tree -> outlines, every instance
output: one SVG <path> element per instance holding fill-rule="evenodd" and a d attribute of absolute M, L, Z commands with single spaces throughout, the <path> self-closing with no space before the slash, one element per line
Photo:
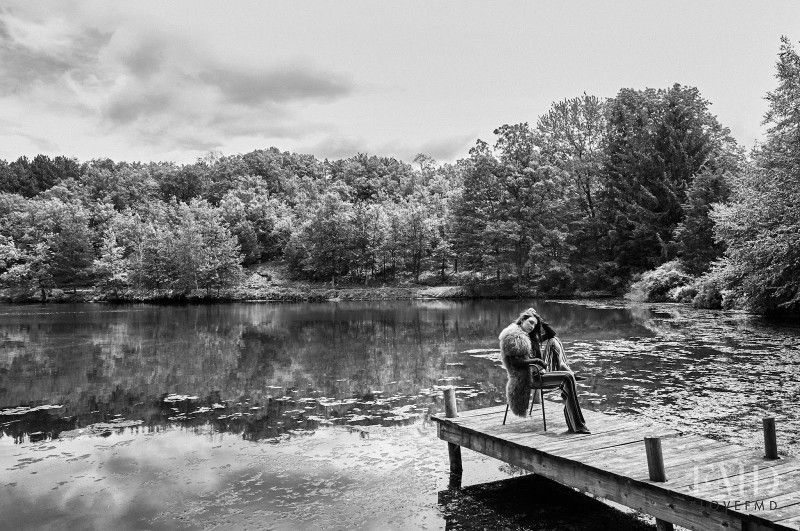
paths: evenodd
<path fill-rule="evenodd" d="M 463 185 L 455 201 L 454 216 L 454 247 L 463 268 L 479 271 L 483 271 L 487 265 L 486 252 L 500 253 L 498 242 L 485 241 L 485 233 L 488 223 L 501 217 L 500 204 L 503 195 L 497 175 L 498 163 L 486 142 L 479 140 L 470 151 L 470 157 L 462 166 L 464 174 Z"/>
<path fill-rule="evenodd" d="M 115 226 L 120 228 L 124 236 L 130 281 L 134 288 L 141 290 L 169 290 L 173 295 L 185 296 L 197 289 L 218 290 L 235 284 L 241 276 L 241 255 L 237 240 L 222 223 L 219 211 L 204 200 L 196 199 L 187 204 L 173 200 L 162 210 L 153 212 L 151 220 L 141 220 L 138 215 L 129 215 L 115 221 Z"/>
<path fill-rule="evenodd" d="M 682 219 L 687 190 L 694 176 L 704 169 L 713 171 L 735 169 L 739 156 L 738 148 L 728 132 L 708 110 L 708 102 L 701 97 L 697 89 L 676 84 L 667 90 L 647 89 L 643 91 L 624 89 L 607 106 L 608 138 L 603 194 L 603 216 L 610 229 L 604 243 L 623 274 L 650 269 L 669 259 L 672 234 Z"/>
<path fill-rule="evenodd" d="M 24 156 L 9 164 L 4 161 L 0 161 L 0 191 L 15 193 L 28 197 L 33 197 L 67 179 L 78 179 L 80 172 L 77 160 L 59 156 L 51 160 L 48 156 L 39 154 L 31 161 Z"/>
<path fill-rule="evenodd" d="M 18 260 L 16 264 L 12 265 L 0 276 L 0 281 L 14 289 L 19 289 L 26 291 L 38 292 L 42 301 L 46 301 L 50 293 L 55 286 L 52 276 L 50 250 L 47 243 L 41 242 L 26 250 L 15 250 L 13 256 Z"/>
<path fill-rule="evenodd" d="M 712 216 L 716 223 L 715 236 L 727 246 L 724 256 L 714 267 L 709 276 L 718 279 L 723 286 L 724 303 L 760 312 L 793 311 L 800 309 L 800 58 L 787 38 L 783 36 L 776 70 L 777 88 L 766 96 L 769 106 L 763 123 L 768 126 L 766 142 L 752 154 L 756 166 L 734 174 L 731 179 L 732 193 L 730 204 L 715 206 Z"/>
<path fill-rule="evenodd" d="M 243 273 L 241 265 L 242 258 L 238 241 L 221 221 L 218 212 L 205 201 L 193 201 L 187 208 L 202 241 L 202 249 L 198 258 L 196 276 L 198 285 L 209 293 L 213 290 L 219 295 L 220 290 L 234 286 L 241 278 Z"/>
<path fill-rule="evenodd" d="M 568 229 L 564 231 L 564 244 L 570 249 L 569 260 L 573 267 L 584 264 L 584 268 L 596 268 L 603 253 L 597 244 L 605 228 L 598 212 L 598 198 L 602 185 L 607 127 L 604 102 L 596 97 L 585 95 L 554 103 L 546 114 L 540 117 L 537 123 L 535 142 L 547 162 L 558 170 L 556 177 L 557 185 L 561 192 L 563 207 L 562 224 Z"/>
<path fill-rule="evenodd" d="M 730 196 L 730 187 L 724 174 L 706 169 L 696 176 L 689 187 L 686 200 L 683 206 L 684 217 L 675 229 L 674 240 L 677 246 L 677 253 L 687 272 L 696 276 L 708 271 L 712 263 L 722 256 L 725 249 L 724 243 L 714 239 L 714 222 L 710 215 L 711 208 L 715 204 L 727 202 Z"/>
<path fill-rule="evenodd" d="M 715 235 L 728 246 L 723 259 L 711 273 L 721 279 L 727 294 L 725 304 L 760 312 L 796 310 L 800 307 L 800 174 L 758 167 L 750 171 L 744 171 L 734 176 L 731 205 L 719 205 L 714 209 Z"/>
<path fill-rule="evenodd" d="M 53 282 L 60 288 L 79 285 L 84 285 L 89 278 L 90 272 L 94 257 L 93 240 L 93 235 L 88 225 L 88 212 L 82 209 L 75 209 L 59 220 L 54 234 L 49 237 L 47 241 L 50 249 L 50 268 Z"/>
<path fill-rule="evenodd" d="M 335 193 L 329 192 L 322 196 L 311 211 L 309 219 L 294 232 L 287 246 L 287 254 L 294 273 L 317 279 L 335 281 L 349 273 L 353 263 L 352 205 L 342 199 Z"/>
<path fill-rule="evenodd" d="M 497 158 L 485 142 L 481 141 L 470 151 L 470 159 L 464 167 L 463 187 L 454 208 L 455 251 L 466 267 L 489 272 L 499 281 L 504 274 L 521 280 L 531 273 L 537 276 L 548 261 L 544 255 L 550 253 L 559 254 L 553 246 L 552 231 L 558 220 L 552 214 L 558 210 L 556 202 L 556 190 L 551 168 L 545 164 L 533 142 L 534 136 L 528 125 L 524 123 L 497 128 L 498 140 L 495 147 L 498 153 Z M 531 253 L 536 245 L 539 252 Z"/>
<path fill-rule="evenodd" d="M 202 161 L 195 164 L 178 167 L 170 163 L 151 164 L 151 170 L 159 186 L 163 199 L 167 201 L 173 198 L 181 202 L 188 202 L 193 199 L 202 197 L 209 187 L 210 181 L 208 168 Z"/>
<path fill-rule="evenodd" d="M 363 277 L 366 283 L 370 275 L 375 276 L 378 256 L 385 237 L 384 228 L 386 215 L 380 204 L 367 204 L 362 201 L 353 205 L 353 213 L 352 226 L 353 264 L 358 272 L 358 276 Z"/>
<path fill-rule="evenodd" d="M 433 235 L 433 227 L 431 221 L 431 213 L 425 197 L 420 194 L 405 199 L 399 205 L 401 214 L 400 223 L 401 230 L 400 235 L 400 249 L 407 269 L 412 275 L 415 281 L 419 280 L 430 246 Z"/>
<path fill-rule="evenodd" d="M 128 267 L 125 258 L 125 250 L 123 246 L 118 245 L 116 233 L 113 229 L 107 232 L 103 239 L 99 257 L 93 261 L 93 273 L 98 283 L 97 285 L 102 293 L 111 292 L 114 298 L 118 298 L 121 291 L 125 289 L 128 285 Z"/>
<path fill-rule="evenodd" d="M 21 263 L 21 253 L 12 238 L 0 234 L 0 276 L 16 264 Z"/>
<path fill-rule="evenodd" d="M 800 58 L 789 40 L 786 36 L 782 36 L 779 57 L 776 67 L 777 88 L 765 96 L 769 106 L 764 118 L 763 125 L 768 125 L 767 140 L 758 155 L 759 163 L 766 168 L 788 169 L 795 170 L 800 166 Z"/>

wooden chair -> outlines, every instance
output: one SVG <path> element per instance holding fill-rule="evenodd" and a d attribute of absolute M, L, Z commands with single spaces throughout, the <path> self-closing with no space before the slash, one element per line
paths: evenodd
<path fill-rule="evenodd" d="M 544 432 L 546 430 L 546 417 L 544 401 L 544 391 L 563 390 L 563 384 L 551 384 L 545 385 L 542 379 L 542 370 L 538 366 L 532 365 L 535 370 L 534 381 L 532 385 L 531 392 L 529 416 L 531 416 L 534 403 L 534 399 L 536 391 L 541 391 L 541 402 L 543 425 Z M 509 405 L 507 401 L 503 422 L 503 426 L 506 424 L 507 416 L 509 409 Z"/>

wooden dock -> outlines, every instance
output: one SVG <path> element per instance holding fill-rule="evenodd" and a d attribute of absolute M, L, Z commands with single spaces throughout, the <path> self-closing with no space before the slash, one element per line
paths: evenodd
<path fill-rule="evenodd" d="M 563 484 L 656 517 L 660 529 L 670 529 L 669 522 L 693 530 L 748 531 L 768 529 L 800 530 L 800 460 L 792 458 L 766 459 L 763 452 L 624 418 L 583 410 L 592 434 L 571 434 L 566 431 L 562 403 L 545 400 L 548 430 L 543 432 L 541 413 L 538 404 L 533 410 L 533 416 L 522 419 L 509 414 L 506 424 L 502 424 L 505 405 L 457 413 L 456 417 L 434 416 L 439 438 L 450 443 L 451 470 L 460 470 L 460 447 L 487 455 Z M 644 437 L 660 437 L 666 482 L 650 480 Z"/>

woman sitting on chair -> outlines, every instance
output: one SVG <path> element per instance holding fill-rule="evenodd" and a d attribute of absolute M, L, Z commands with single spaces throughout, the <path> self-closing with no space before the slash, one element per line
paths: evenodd
<path fill-rule="evenodd" d="M 527 412 L 535 370 L 539 370 L 543 386 L 561 387 L 562 397 L 565 401 L 564 412 L 567 425 L 570 432 L 581 433 L 591 433 L 586 426 L 577 397 L 577 389 L 574 376 L 563 361 L 563 357 L 559 356 L 556 367 L 567 370 L 548 370 L 541 351 L 541 342 L 555 337 L 555 333 L 549 325 L 541 319 L 532 307 L 520 314 L 516 321 L 504 329 L 500 335 L 501 361 L 508 374 L 508 382 L 506 388 L 507 401 L 512 412 L 518 416 L 525 416 Z"/>

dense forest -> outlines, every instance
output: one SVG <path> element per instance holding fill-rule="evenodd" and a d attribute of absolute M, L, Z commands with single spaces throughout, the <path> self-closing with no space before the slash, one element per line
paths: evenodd
<path fill-rule="evenodd" d="M 613 99 L 584 95 L 555 103 L 533 124 L 502 125 L 493 131 L 493 143 L 478 140 L 466 159 L 444 165 L 421 153 L 410 162 L 363 154 L 335 161 L 270 148 L 232 156 L 211 154 L 193 164 L 87 161 L 42 155 L 0 163 L 0 278 L 7 297 L 48 299 L 52 291 L 91 288 L 106 298 L 184 297 L 197 292 L 215 297 L 242 283 L 251 265 L 279 260 L 297 280 L 378 285 L 401 282 L 505 285 L 520 293 L 549 295 L 624 294 L 645 299 L 692 301 L 700 307 L 736 307 L 758 312 L 796 311 L 800 304 L 800 60 L 789 39 L 783 38 L 777 63 L 777 87 L 767 95 L 766 140 L 748 153 L 734 141 L 696 88 L 677 85 L 660 89 L 621 89 Z"/>

